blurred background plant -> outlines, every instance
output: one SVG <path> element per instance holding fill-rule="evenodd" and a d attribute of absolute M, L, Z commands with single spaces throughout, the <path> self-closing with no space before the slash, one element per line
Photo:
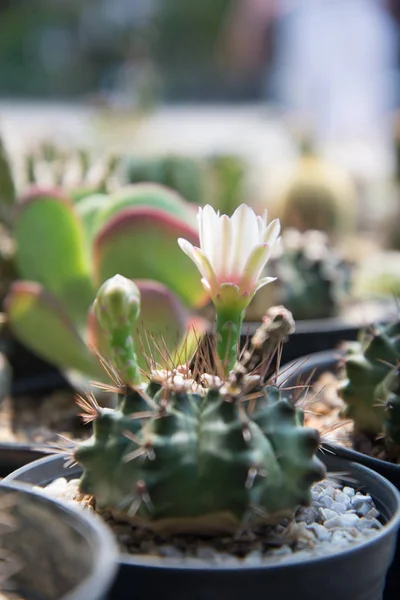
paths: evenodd
<path fill-rule="evenodd" d="M 4 142 L 0 149 L 0 298 L 4 297 L 14 279 L 34 282 L 14 285 L 9 306 L 19 313 L 13 327 L 22 341 L 64 367 L 68 362 L 55 358 L 63 345 L 40 337 L 16 323 L 23 312 L 53 293 L 78 330 L 85 350 L 88 340 L 85 318 L 96 286 L 116 268 L 128 277 L 152 279 L 176 295 L 186 315 L 203 310 L 188 277 L 186 290 L 177 289 L 168 269 L 155 270 L 153 261 L 166 232 L 165 221 L 151 251 L 145 236 L 149 221 L 140 232 L 130 211 L 161 211 L 193 228 L 197 205 L 209 204 L 230 215 L 242 201 L 281 218 L 284 229 L 296 227 L 305 236 L 310 229 L 325 231 L 329 256 L 318 262 L 287 250 L 273 264 L 282 282 L 271 285 L 254 309 L 255 320 L 279 297 L 288 303 L 295 286 L 307 310 L 313 308 L 313 316 L 340 314 L 344 298 L 400 294 L 398 221 L 400 179 L 398 130 L 399 82 L 399 15 L 396 0 L 337 0 L 323 3 L 318 0 L 134 0 L 36 0 L 35 11 L 23 0 L 1 0 L 0 9 L 0 128 Z M 18 206 L 32 184 L 48 196 L 39 196 Z M 310 289 L 317 285 L 319 302 L 306 302 L 305 280 Z M 344 264 L 355 265 L 349 290 Z M 79 289 L 80 307 L 73 309 L 75 285 Z M 132 189 L 140 190 L 142 201 L 132 201 Z M 98 270 L 98 248 L 102 248 L 102 269 Z M 334 268 L 318 268 L 333 259 Z M 45 311 L 56 309 L 51 301 Z"/>
<path fill-rule="evenodd" d="M 33 188 L 19 203 L 13 230 L 16 243 L 15 264 L 19 279 L 14 282 L 5 301 L 6 317 L 12 331 L 20 341 L 40 356 L 65 371 L 75 383 L 85 383 L 86 379 L 103 377 L 104 373 L 99 364 L 94 343 L 96 336 L 90 310 L 97 288 L 110 276 L 119 273 L 136 281 L 143 297 L 143 307 L 140 325 L 133 335 L 143 350 L 140 359 L 141 368 L 146 369 L 146 354 L 156 361 L 161 360 L 162 354 L 188 351 L 200 339 L 205 329 L 205 322 L 200 318 L 191 318 L 190 310 L 207 303 L 207 297 L 198 279 L 196 267 L 181 253 L 176 240 L 181 236 L 189 237 L 194 244 L 199 244 L 193 208 L 172 190 L 153 184 L 137 184 L 120 190 L 113 195 L 100 194 L 72 197 L 60 189 Z M 152 336 L 155 340 L 155 350 L 148 343 Z"/>

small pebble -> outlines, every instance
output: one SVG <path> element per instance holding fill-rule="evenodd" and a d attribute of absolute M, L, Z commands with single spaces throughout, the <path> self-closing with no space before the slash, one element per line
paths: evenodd
<path fill-rule="evenodd" d="M 365 496 L 360 494 L 356 494 L 351 500 L 351 504 L 354 509 L 358 511 L 364 504 L 367 504 L 372 505 L 372 498 L 369 496 Z"/>
<path fill-rule="evenodd" d="M 337 516 L 338 516 L 336 511 L 329 509 L 320 508 L 320 512 L 324 520 L 328 520 L 336 517 Z"/>
<path fill-rule="evenodd" d="M 319 541 L 328 541 L 331 537 L 331 532 L 322 525 L 318 523 L 314 523 L 310 525 L 309 524 L 308 529 L 311 530 Z"/>
<path fill-rule="evenodd" d="M 333 502 L 332 506 L 331 504 L 331 509 L 339 514 L 343 514 L 345 513 L 347 508 L 346 504 L 338 502 Z"/>
<path fill-rule="evenodd" d="M 251 551 L 244 559 L 243 562 L 246 566 L 250 564 L 256 566 L 262 564 L 263 555 L 260 551 L 254 550 L 255 551 Z"/>
<path fill-rule="evenodd" d="M 381 529 L 382 525 L 378 520 L 374 518 L 375 519 L 360 518 L 357 527 L 360 531 L 364 531 L 374 529 Z"/>
<path fill-rule="evenodd" d="M 196 557 L 205 560 L 209 561 L 209 560 L 213 561 L 214 560 L 216 555 L 216 551 L 213 548 L 204 546 L 205 547 L 198 547 L 196 553 Z"/>
<path fill-rule="evenodd" d="M 345 493 L 338 491 L 335 496 L 335 500 L 337 503 L 344 504 L 347 508 L 348 504 L 349 506 L 350 500 L 349 496 Z"/>
<path fill-rule="evenodd" d="M 162 556 L 168 558 L 182 558 L 183 554 L 176 547 L 169 545 L 163 545 L 158 548 L 158 553 Z M 199 558 L 201 558 L 200 555 Z"/>

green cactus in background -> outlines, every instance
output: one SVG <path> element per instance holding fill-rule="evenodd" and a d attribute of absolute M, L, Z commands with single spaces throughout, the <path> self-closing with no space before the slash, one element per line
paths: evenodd
<path fill-rule="evenodd" d="M 203 204 L 206 193 L 205 186 L 205 170 L 204 166 L 200 160 L 184 156 L 166 155 L 168 156 L 147 158 L 131 157 L 126 159 L 123 171 L 123 177 L 125 182 L 129 184 L 148 182 L 159 183 L 176 191 L 184 198 L 188 201 L 198 205 Z"/>
<path fill-rule="evenodd" d="M 16 244 L 16 265 L 21 279 L 13 284 L 6 300 L 6 314 L 13 333 L 24 344 L 40 356 L 68 372 L 77 372 L 91 378 L 105 376 L 93 351 L 103 344 L 90 311 L 97 287 L 117 272 L 136 281 L 144 299 L 141 321 L 137 325 L 134 336 L 138 346 L 145 330 L 164 340 L 171 353 L 175 353 L 188 331 L 191 338 L 205 326 L 204 321 L 190 318 L 190 310 L 207 302 L 207 295 L 198 279 L 196 267 L 179 250 L 175 239 L 182 234 L 198 244 L 198 234 L 193 225 L 195 218 L 193 208 L 174 192 L 157 185 L 144 184 L 125 188 L 114 195 L 98 194 L 74 202 L 61 191 L 35 188 L 19 202 L 14 229 Z M 143 369 L 147 366 L 141 353 L 138 360 Z M 161 358 L 160 352 L 155 352 L 155 360 Z"/>
<path fill-rule="evenodd" d="M 345 357 L 345 368 L 346 378 L 342 383 L 340 392 L 347 405 L 347 415 L 354 420 L 354 430 L 356 435 L 360 433 L 373 440 L 385 433 L 387 443 L 395 442 L 400 445 L 400 383 L 398 363 L 400 356 L 400 321 L 384 325 L 377 326 L 370 332 L 365 332 L 363 339 L 359 342 L 350 346 Z"/>
<path fill-rule="evenodd" d="M 292 227 L 302 232 L 313 229 L 323 231 L 334 237 L 352 229 L 355 221 L 355 190 L 349 175 L 329 163 L 322 160 L 307 144 L 302 150 L 302 154 L 295 165 L 282 175 L 281 181 L 276 182 L 274 214 L 280 218 L 283 228 Z"/>
<path fill-rule="evenodd" d="M 243 159 L 235 155 L 217 154 L 208 158 L 206 162 L 208 168 L 210 184 L 209 187 L 209 195 L 212 199 L 211 203 L 215 208 L 219 209 L 221 213 L 232 214 L 241 202 L 245 192 L 245 182 L 247 171 L 246 165 Z"/>
<path fill-rule="evenodd" d="M 220 154 L 216 154 L 205 158 L 193 158 L 185 156 L 168 155 L 159 157 L 139 158 L 130 157 L 124 160 L 121 178 L 127 183 L 155 182 L 175 190 L 188 201 L 198 205 L 203 205 L 206 201 L 225 214 L 232 214 L 242 200 L 244 193 L 244 184 L 247 171 L 245 163 L 239 156 Z"/>
<path fill-rule="evenodd" d="M 272 274 L 277 277 L 277 281 L 272 288 L 268 287 L 261 291 L 251 308 L 251 314 L 254 320 L 258 320 L 267 306 L 273 303 L 282 303 L 292 312 L 296 320 L 307 319 L 321 319 L 337 316 L 350 296 L 352 277 L 352 266 L 340 256 L 328 242 L 326 235 L 319 231 L 308 231 L 302 234 L 298 230 L 288 229 L 282 234 L 279 252 L 271 262 Z"/>
<path fill-rule="evenodd" d="M 44 141 L 32 151 L 25 154 L 23 160 L 22 187 L 24 188 L 28 185 L 35 185 L 61 188 L 67 191 L 71 199 L 78 200 L 94 193 L 106 193 L 115 188 L 119 178 L 119 166 L 122 158 L 118 155 L 110 154 L 96 159 L 89 150 L 83 148 L 73 149 L 64 149 L 50 141 Z"/>
<path fill-rule="evenodd" d="M 281 307 L 273 310 L 253 337 L 249 348 L 226 376 L 216 355 L 211 364 L 203 364 L 200 354 L 194 358 L 193 372 L 189 364 L 151 371 L 148 383 L 142 383 L 132 337 L 126 334 L 134 329 L 138 316 L 138 289 L 118 275 L 102 285 L 96 298 L 93 310 L 109 342 L 109 356 L 119 392 L 118 404 L 115 410 L 100 408 L 92 396 L 79 402 L 86 412 L 86 419 L 93 421 L 93 437 L 74 449 L 74 457 L 83 468 L 81 491 L 95 497 L 97 507 L 112 509 L 157 530 L 170 533 L 181 531 L 214 533 L 235 530 L 241 523 L 272 522 L 290 515 L 300 506 L 311 502 L 311 485 L 324 477 L 324 466 L 315 456 L 319 443 L 318 432 L 302 427 L 303 415 L 280 392 L 276 386 L 265 382 L 265 372 L 280 344 L 294 328 L 291 314 Z"/>
<path fill-rule="evenodd" d="M 292 311 L 296 319 L 313 319 L 334 317 L 338 315 L 345 301 L 349 296 L 351 284 L 351 267 L 328 243 L 327 237 L 321 231 L 308 231 L 302 234 L 295 230 L 287 229 L 282 236 L 282 251 L 275 264 L 275 271 L 278 278 L 279 300 Z"/>

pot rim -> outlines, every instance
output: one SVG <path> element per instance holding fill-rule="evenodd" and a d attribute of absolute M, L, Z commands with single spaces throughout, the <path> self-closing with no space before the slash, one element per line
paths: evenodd
<path fill-rule="evenodd" d="M 355 552 L 361 551 L 377 543 L 385 537 L 395 533 L 399 529 L 400 521 L 400 494 L 394 485 L 381 475 L 369 468 L 355 462 L 347 461 L 352 472 L 360 476 L 360 480 L 366 480 L 376 479 L 380 488 L 386 487 L 396 506 L 381 529 L 370 538 L 349 547 L 333 552 L 324 555 L 306 558 L 293 554 L 291 559 L 280 563 L 256 565 L 220 565 L 216 566 L 210 565 L 201 565 L 187 561 L 183 564 L 176 565 L 172 562 L 161 564 L 162 558 L 137 557 L 124 553 L 120 553 L 120 564 L 125 565 L 165 570 L 172 570 L 226 572 L 250 573 L 265 570 L 283 569 L 289 567 L 297 567 L 303 565 L 318 567 L 321 562 L 349 557 Z M 63 461 L 65 457 L 58 455 L 37 460 L 15 471 L 3 480 L 5 482 L 17 480 L 19 475 L 23 474 L 26 470 L 35 466 L 40 466 Z M 71 467 L 73 477 L 79 475 L 79 466 Z M 368 489 L 368 483 L 360 483 L 360 487 Z M 45 490 L 38 493 L 46 496 Z M 341 461 L 346 459 L 335 455 Z M 372 494 L 373 497 L 379 498 L 378 494 Z M 65 476 L 60 472 L 57 477 Z M 76 600 L 68 597 L 64 600 Z M 324 460 L 323 454 L 320 459 Z"/>
<path fill-rule="evenodd" d="M 108 528 L 100 518 L 88 511 L 83 512 L 67 503 L 53 498 L 41 490 L 28 484 L 13 480 L 5 481 L 4 478 L 0 484 L 1 488 L 9 489 L 10 491 L 33 497 L 46 505 L 56 505 L 61 512 L 67 515 L 71 526 L 82 535 L 80 526 L 82 521 L 91 534 L 90 546 L 95 556 L 90 571 L 81 582 L 58 600 L 82 600 L 90 597 L 103 598 L 105 591 L 111 587 L 117 573 L 118 565 L 118 551 L 116 541 Z"/>

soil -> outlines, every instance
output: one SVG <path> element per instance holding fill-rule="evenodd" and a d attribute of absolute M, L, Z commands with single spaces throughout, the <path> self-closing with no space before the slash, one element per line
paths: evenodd
<path fill-rule="evenodd" d="M 322 374 L 314 384 L 304 400 L 299 400 L 299 405 L 305 409 L 305 425 L 317 429 L 325 442 L 336 443 L 375 458 L 396 464 L 400 464 L 400 457 L 399 452 L 387 445 L 383 438 L 372 439 L 360 433 L 354 433 L 354 422 L 346 418 L 345 413 L 346 406 L 338 393 L 340 382 L 336 375 L 328 372 Z"/>

